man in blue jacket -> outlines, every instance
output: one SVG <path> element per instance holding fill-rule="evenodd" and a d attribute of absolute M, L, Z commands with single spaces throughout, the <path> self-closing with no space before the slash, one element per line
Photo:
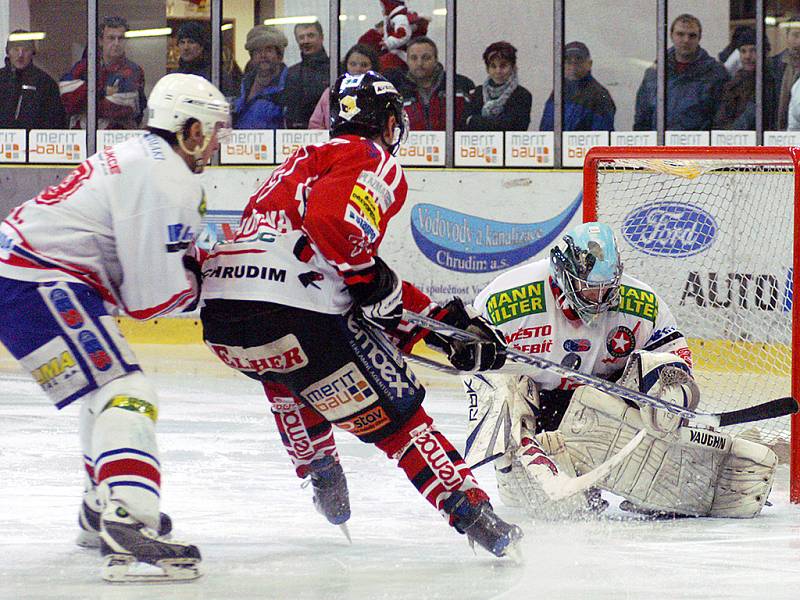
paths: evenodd
<path fill-rule="evenodd" d="M 563 131 L 613 131 L 616 107 L 608 90 L 591 75 L 592 61 L 588 47 L 582 42 L 574 41 L 567 44 L 564 49 L 564 98 Z M 544 107 L 539 129 L 543 131 L 551 131 L 554 127 L 554 105 L 552 92 Z"/>
<path fill-rule="evenodd" d="M 241 87 L 241 96 L 235 101 L 233 109 L 233 124 L 235 129 L 275 129 L 284 127 L 284 113 L 283 94 L 286 84 L 288 70 L 283 61 L 284 50 L 288 44 L 286 36 L 273 26 L 257 25 L 248 32 L 245 47 L 250 54 L 251 58 L 246 68 Z"/>
<path fill-rule="evenodd" d="M 709 55 L 700 45 L 702 26 L 697 18 L 689 14 L 681 14 L 673 22 L 669 31 L 674 46 L 667 52 L 667 105 L 666 126 L 667 130 L 710 130 L 717 110 L 722 87 L 729 77 L 723 65 Z M 647 68 L 637 94 L 634 130 L 655 130 L 657 74 L 656 65 Z"/>

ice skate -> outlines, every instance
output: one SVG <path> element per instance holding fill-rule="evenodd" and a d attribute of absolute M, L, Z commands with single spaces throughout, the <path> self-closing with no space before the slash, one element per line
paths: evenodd
<path fill-rule="evenodd" d="M 471 545 L 475 543 L 498 557 L 513 556 L 518 555 L 517 545 L 523 536 L 522 530 L 516 525 L 507 523 L 497 516 L 493 511 L 487 495 L 481 490 L 474 488 L 465 492 L 459 491 L 453 493 L 444 501 L 444 510 L 451 515 L 450 524 L 460 533 L 466 533 Z"/>
<path fill-rule="evenodd" d="M 199 550 L 193 545 L 162 537 L 155 531 L 131 516 L 124 507 L 112 501 L 103 512 L 100 521 L 100 549 L 104 559 L 102 570 L 102 576 L 105 581 L 123 583 L 161 583 L 173 581 L 185 581 L 198 578 L 201 574 L 198 568 L 201 558 Z"/>
<path fill-rule="evenodd" d="M 331 524 L 338 525 L 349 541 L 351 540 L 346 523 L 351 515 L 347 482 L 341 465 L 331 455 L 311 462 L 311 471 L 310 478 L 313 489 L 313 499 L 314 505 L 318 512 L 324 516 Z"/>
<path fill-rule="evenodd" d="M 100 548 L 100 537 L 99 533 L 100 525 L 100 511 L 93 508 L 84 500 L 80 508 L 78 521 L 80 529 L 76 542 L 78 546 L 86 548 Z M 172 529 L 172 524 L 171 519 L 166 513 L 160 513 L 161 520 L 158 534 L 162 537 L 168 537 Z"/>

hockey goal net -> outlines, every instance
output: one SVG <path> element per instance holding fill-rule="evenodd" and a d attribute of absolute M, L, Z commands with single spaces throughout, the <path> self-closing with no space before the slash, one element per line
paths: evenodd
<path fill-rule="evenodd" d="M 584 165 L 584 220 L 608 222 L 618 236 L 625 272 L 652 285 L 671 309 L 693 352 L 695 373 L 701 388 L 701 409 L 708 411 L 733 410 L 790 394 L 798 398 L 798 363 L 792 361 L 800 346 L 800 336 L 794 324 L 800 311 L 791 303 L 800 244 L 795 206 L 799 196 L 797 156 L 800 149 L 755 147 L 722 148 L 718 147 L 601 147 L 590 150 Z M 772 446 L 783 460 L 791 460 L 791 501 L 800 503 L 800 420 L 795 416 L 738 426 L 730 430 Z"/>

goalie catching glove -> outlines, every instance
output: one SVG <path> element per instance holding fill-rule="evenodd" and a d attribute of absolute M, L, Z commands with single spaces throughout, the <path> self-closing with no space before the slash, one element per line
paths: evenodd
<path fill-rule="evenodd" d="M 504 365 L 506 357 L 506 343 L 503 333 L 482 317 L 471 307 L 465 306 L 462 300 L 456 297 L 445 305 L 442 309 L 447 312 L 441 317 L 437 316 L 437 320 L 481 337 L 482 341 L 459 341 L 435 332 L 428 333 L 425 338 L 425 342 L 444 352 L 453 366 L 459 370 L 468 372 L 492 370 L 499 369 Z"/>
<path fill-rule="evenodd" d="M 403 312 L 402 295 L 402 282 L 388 265 L 380 257 L 375 256 L 373 265 L 358 274 L 360 281 L 349 286 L 349 290 L 354 300 L 354 314 L 361 321 L 385 331 L 396 329 L 401 321 Z"/>

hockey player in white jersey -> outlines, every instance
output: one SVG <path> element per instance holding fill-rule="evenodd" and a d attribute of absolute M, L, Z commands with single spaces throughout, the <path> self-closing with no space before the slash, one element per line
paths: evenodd
<path fill-rule="evenodd" d="M 140 561 L 161 567 L 160 572 L 141 576 L 148 580 L 194 579 L 199 575 L 200 554 L 196 546 L 162 537 L 171 527 L 168 517 L 159 513 L 161 471 L 154 429 L 158 413 L 156 393 L 119 330 L 112 314 L 123 313 L 136 319 L 148 319 L 190 308 L 196 301 L 198 287 L 193 265 L 184 254 L 200 226 L 205 207 L 204 192 L 197 177 L 217 146 L 220 127 L 228 127 L 230 109 L 223 95 L 202 77 L 170 73 L 155 84 L 148 102 L 148 134 L 92 155 L 61 182 L 14 209 L 0 226 L 0 340 L 39 384 L 59 409 L 81 399 L 80 436 L 87 481 L 80 517 L 80 545 L 100 547 L 104 559 L 102 577 L 110 581 L 138 580 L 128 567 Z"/>
<path fill-rule="evenodd" d="M 464 379 L 470 406 L 470 430 L 466 458 L 471 467 L 494 461 L 499 490 L 504 503 L 523 506 L 538 517 L 555 518 L 606 508 L 598 489 L 564 498 L 557 491 L 567 479 L 593 472 L 643 430 L 647 434 L 619 467 L 597 482 L 597 486 L 627 498 L 622 507 L 640 513 L 753 517 L 762 509 L 771 488 L 777 458 L 769 448 L 721 433 L 692 428 L 673 415 L 647 406 L 631 406 L 620 399 L 587 386 L 580 386 L 546 370 L 523 376 L 481 374 Z M 701 396 L 691 374 L 692 354 L 669 308 L 649 285 L 624 274 L 614 234 L 605 223 L 586 223 L 571 229 L 551 251 L 551 257 L 504 272 L 477 295 L 474 307 L 503 332 L 510 347 L 669 401 L 694 410 Z"/>

